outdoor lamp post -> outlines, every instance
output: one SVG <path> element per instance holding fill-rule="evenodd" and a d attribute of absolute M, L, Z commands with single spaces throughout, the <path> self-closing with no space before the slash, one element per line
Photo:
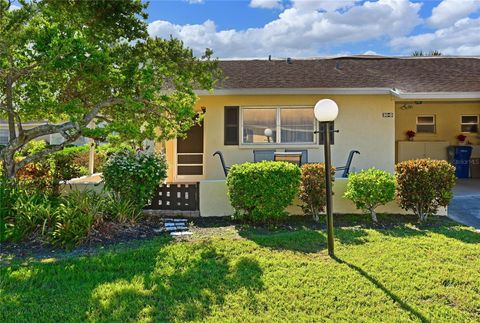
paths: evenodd
<path fill-rule="evenodd" d="M 264 131 L 264 134 L 267 138 L 268 143 L 270 143 L 270 138 L 272 137 L 273 133 L 272 129 L 268 128 L 267 127 Z"/>
<path fill-rule="evenodd" d="M 315 104 L 314 111 L 315 118 L 323 125 L 324 143 L 325 167 L 326 195 L 327 226 L 327 244 L 329 256 L 333 257 L 334 255 L 333 219 L 332 191 L 331 178 L 332 176 L 331 171 L 331 157 L 330 136 L 334 129 L 330 129 L 330 123 L 336 119 L 338 115 L 338 106 L 333 100 L 327 99 L 322 99 Z"/>

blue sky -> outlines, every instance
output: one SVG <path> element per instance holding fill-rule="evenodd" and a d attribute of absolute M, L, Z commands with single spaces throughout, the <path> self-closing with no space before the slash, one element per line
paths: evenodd
<path fill-rule="evenodd" d="M 408 55 L 414 50 L 439 50 L 448 55 L 480 55 L 480 0 L 370 0 L 259 0 L 237 1 L 182 0 L 174 1 L 152 0 L 149 7 L 150 34 L 162 37 L 174 36 L 181 39 L 199 55 L 206 47 L 212 48 L 217 56 L 225 58 L 237 58 L 266 57 L 270 54 L 276 57 L 306 57 L 374 53 L 386 55 Z"/>

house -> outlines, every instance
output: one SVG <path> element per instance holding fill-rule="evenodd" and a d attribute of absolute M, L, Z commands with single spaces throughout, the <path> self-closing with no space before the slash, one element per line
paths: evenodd
<path fill-rule="evenodd" d="M 203 125 L 191 128 L 186 139 L 173 140 L 156 146 L 165 152 L 170 167 L 167 182 L 176 183 L 200 182 L 200 210 L 203 215 L 219 215 L 228 214 L 223 169 L 217 156 L 213 156 L 215 151 L 222 151 L 227 165 L 254 161 L 254 150 L 302 150 L 308 162 L 323 162 L 322 136 L 313 132 L 320 128 L 314 117 L 313 108 L 318 100 L 328 98 L 335 100 L 339 107 L 339 114 L 334 126 L 340 132 L 335 134 L 332 155 L 333 165 L 343 166 L 350 150 L 358 150 L 362 153 L 355 157 L 352 165 L 353 171 L 372 167 L 392 171 L 396 162 L 407 159 L 427 157 L 447 160 L 447 147 L 458 143 L 456 136 L 465 133 L 468 142 L 474 146 L 473 158 L 480 158 L 480 140 L 478 129 L 480 110 L 480 57 L 401 57 L 353 56 L 335 58 L 272 60 L 227 60 L 219 62 L 226 78 L 212 93 L 200 90 L 196 109 L 205 111 Z M 407 130 L 414 130 L 417 134 L 413 141 L 408 141 L 406 135 Z M 266 128 L 272 129 L 272 136 L 265 137 Z M 336 183 L 338 189 L 344 184 Z"/>

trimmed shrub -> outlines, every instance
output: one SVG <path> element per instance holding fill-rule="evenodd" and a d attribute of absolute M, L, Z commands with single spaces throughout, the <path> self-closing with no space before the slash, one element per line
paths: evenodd
<path fill-rule="evenodd" d="M 291 204 L 298 192 L 300 182 L 301 174 L 300 168 L 292 163 L 282 162 L 265 161 L 257 163 L 248 163 L 233 165 L 230 169 L 227 178 L 228 195 L 231 203 L 236 212 L 236 216 L 243 217 L 249 221 L 258 222 L 266 222 L 270 220 L 278 219 L 285 215 L 284 209 Z"/>
<path fill-rule="evenodd" d="M 347 189 L 344 194 L 344 197 L 352 201 L 358 209 L 371 213 L 372 221 L 376 223 L 377 219 L 375 210 L 378 206 L 383 205 L 394 200 L 395 196 L 395 176 L 385 171 L 372 168 L 358 173 L 351 173 L 348 178 Z"/>
<path fill-rule="evenodd" d="M 156 188 L 167 177 L 167 164 L 163 155 L 158 155 L 150 153 L 137 153 L 125 150 L 114 154 L 109 158 L 104 167 L 103 173 L 103 177 L 105 184 L 105 189 L 115 194 L 116 200 L 131 201 L 134 205 L 139 213 L 152 196 Z"/>
<path fill-rule="evenodd" d="M 420 221 L 425 221 L 429 215 L 437 213 L 439 207 L 446 207 L 453 196 L 453 188 L 456 181 L 455 168 L 447 162 L 442 160 L 419 159 L 401 162 L 396 165 L 397 195 L 398 200 L 401 207 L 406 210 L 411 210 L 419 217 Z"/>
<path fill-rule="evenodd" d="M 301 168 L 302 173 L 300 191 L 299 197 L 302 202 L 301 206 L 304 213 L 311 216 L 318 221 L 320 213 L 325 212 L 326 200 L 325 163 L 316 163 L 314 164 L 304 164 Z M 335 178 L 335 168 L 331 167 L 332 181 L 333 182 Z"/>

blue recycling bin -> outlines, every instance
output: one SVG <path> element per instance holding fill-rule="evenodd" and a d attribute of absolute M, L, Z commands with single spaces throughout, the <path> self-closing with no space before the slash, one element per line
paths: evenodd
<path fill-rule="evenodd" d="M 448 149 L 448 153 L 450 162 L 456 167 L 456 176 L 459 178 L 469 178 L 470 163 L 470 159 L 472 151 L 472 146 L 450 146 Z"/>

